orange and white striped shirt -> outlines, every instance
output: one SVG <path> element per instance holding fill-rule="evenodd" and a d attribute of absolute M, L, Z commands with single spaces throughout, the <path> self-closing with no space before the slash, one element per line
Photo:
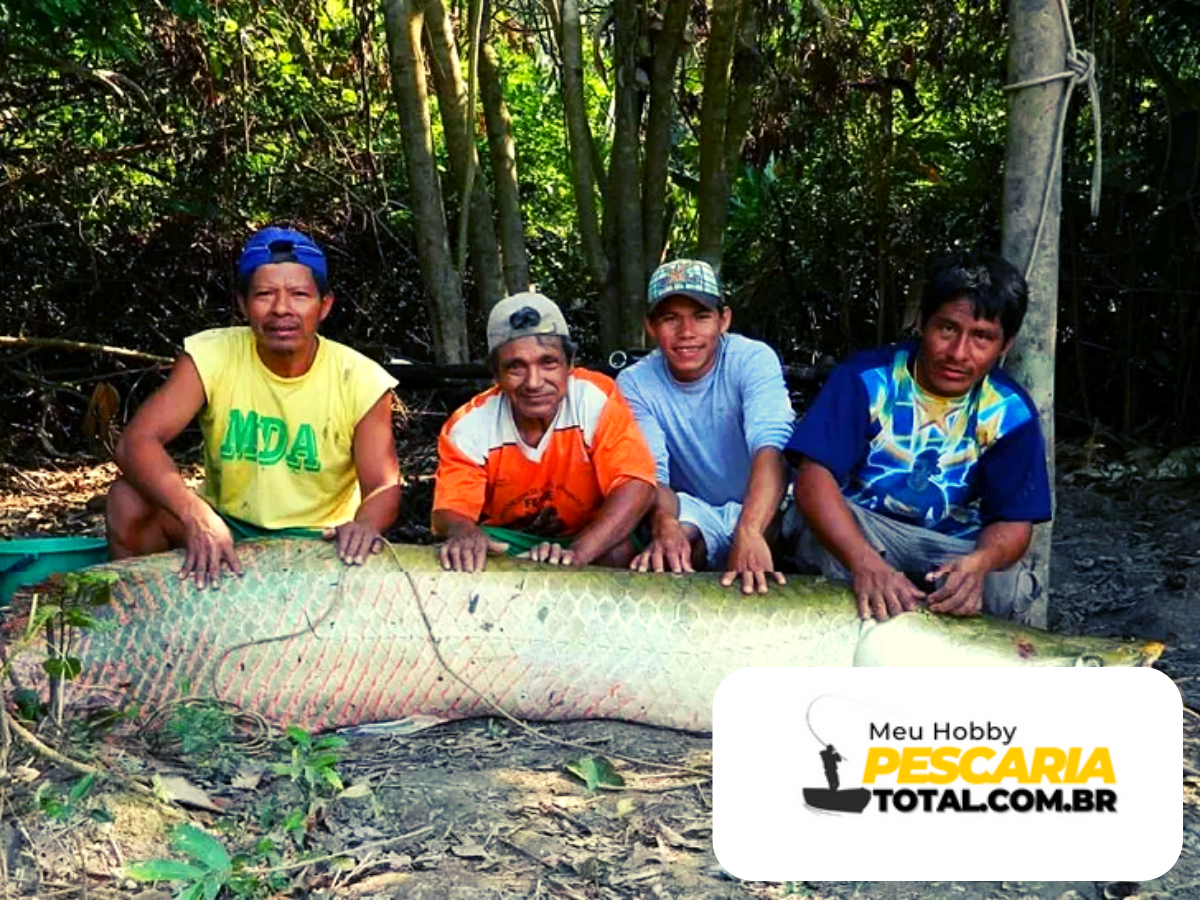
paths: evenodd
<path fill-rule="evenodd" d="M 655 485 L 655 463 L 631 411 L 612 378 L 577 367 L 569 376 L 567 390 L 551 425 L 536 447 L 528 445 L 519 434 L 508 398 L 495 386 L 458 409 L 443 426 L 438 441 L 439 458 L 433 508 L 456 512 L 481 524 L 507 527 L 546 537 L 571 536 L 586 526 L 609 493 L 631 478 Z"/>

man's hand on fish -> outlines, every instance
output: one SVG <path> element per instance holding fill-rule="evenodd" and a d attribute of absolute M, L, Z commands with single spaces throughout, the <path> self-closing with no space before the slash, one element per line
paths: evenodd
<path fill-rule="evenodd" d="M 647 548 L 634 557 L 630 564 L 631 569 L 640 572 L 672 572 L 676 574 L 689 573 L 694 571 L 691 561 L 692 550 L 690 542 L 682 526 L 676 517 L 660 517 L 656 519 L 653 540 Z"/>
<path fill-rule="evenodd" d="M 739 528 L 735 530 L 733 542 L 727 559 L 726 570 L 721 579 L 721 584 L 728 587 L 740 578 L 742 593 L 747 594 L 757 593 L 764 594 L 768 592 L 768 574 L 779 586 L 787 583 L 783 574 L 775 570 L 772 554 L 767 541 L 761 533 L 748 529 Z"/>
<path fill-rule="evenodd" d="M 244 573 L 234 547 L 234 539 L 226 523 L 205 502 L 196 506 L 199 514 L 186 518 L 183 523 L 185 534 L 185 554 L 184 563 L 179 573 L 181 579 L 193 578 L 195 585 L 202 590 L 208 587 L 218 588 L 223 564 L 240 577 Z"/>
<path fill-rule="evenodd" d="M 873 618 L 881 622 L 900 614 L 917 608 L 927 596 L 907 576 L 888 565 L 878 554 L 873 552 L 873 559 L 864 560 L 852 569 L 853 587 L 860 619 Z"/>
<path fill-rule="evenodd" d="M 479 572 L 484 570 L 488 554 L 503 554 L 508 548 L 509 544 L 491 539 L 481 528 L 473 524 L 465 523 L 457 526 L 456 531 L 439 549 L 439 558 L 443 568 L 451 571 Z"/>
<path fill-rule="evenodd" d="M 975 615 L 983 611 L 984 581 L 988 571 L 986 564 L 977 554 L 969 554 L 954 559 L 928 574 L 926 578 L 933 585 L 940 578 L 945 582 L 928 596 L 929 609 L 933 612 L 961 616 Z"/>
<path fill-rule="evenodd" d="M 348 565 L 362 565 L 370 555 L 381 552 L 384 546 L 384 540 L 378 531 L 371 526 L 354 521 L 350 521 L 340 525 L 324 528 L 323 535 L 324 540 L 336 540 L 338 555 L 341 560 Z"/>
<path fill-rule="evenodd" d="M 575 552 L 552 542 L 544 542 L 535 546 L 525 553 L 520 554 L 518 558 L 526 558 L 538 562 L 545 562 L 552 565 L 571 566 L 578 567 L 582 565 L 582 561 L 577 562 Z"/>

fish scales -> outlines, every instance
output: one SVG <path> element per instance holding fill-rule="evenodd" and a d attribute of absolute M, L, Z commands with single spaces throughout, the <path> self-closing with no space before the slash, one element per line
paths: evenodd
<path fill-rule="evenodd" d="M 341 565 L 330 543 L 308 541 L 270 541 L 239 545 L 245 575 L 223 579 L 220 590 L 202 591 L 177 577 L 182 555 L 171 553 L 97 567 L 118 573 L 111 608 L 100 611 L 116 627 L 84 630 L 74 638 L 83 674 L 69 686 L 69 701 L 141 704 L 149 709 L 187 696 L 215 697 L 274 721 L 316 731 L 422 715 L 451 720 L 505 712 L 526 720 L 617 719 L 693 731 L 711 731 L 712 696 L 724 677 L 745 666 L 947 665 L 1149 665 L 1163 649 L 1155 643 L 1058 636 L 982 617 L 963 619 L 914 612 L 880 625 L 859 622 L 849 590 L 819 578 L 794 577 L 765 596 L 744 597 L 709 575 L 664 576 L 596 569 L 575 572 L 509 559 L 491 559 L 485 574 L 444 572 L 432 548 L 395 545 L 358 568 Z M 31 678 L 39 668 L 27 665 L 21 671 Z"/>

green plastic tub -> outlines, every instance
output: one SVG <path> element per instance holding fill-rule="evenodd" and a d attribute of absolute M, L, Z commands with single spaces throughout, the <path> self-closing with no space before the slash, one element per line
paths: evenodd
<path fill-rule="evenodd" d="M 0 541 L 0 605 L 7 604 L 13 594 L 20 586 L 39 582 L 53 574 L 73 571 L 104 562 L 107 557 L 105 538 L 85 537 L 59 537 L 20 539 Z"/>

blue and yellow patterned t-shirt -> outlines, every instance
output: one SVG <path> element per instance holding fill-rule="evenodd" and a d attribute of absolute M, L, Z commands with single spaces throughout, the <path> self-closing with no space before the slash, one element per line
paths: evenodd
<path fill-rule="evenodd" d="M 892 518 L 960 538 L 974 539 L 982 526 L 998 521 L 1042 522 L 1051 518 L 1050 496 L 1043 441 L 1034 404 L 1026 392 L 998 367 L 961 398 L 941 398 L 923 391 L 910 370 L 915 344 L 902 344 L 861 353 L 836 369 L 794 432 L 785 451 L 794 461 L 806 456 L 830 470 L 848 501 Z"/>

